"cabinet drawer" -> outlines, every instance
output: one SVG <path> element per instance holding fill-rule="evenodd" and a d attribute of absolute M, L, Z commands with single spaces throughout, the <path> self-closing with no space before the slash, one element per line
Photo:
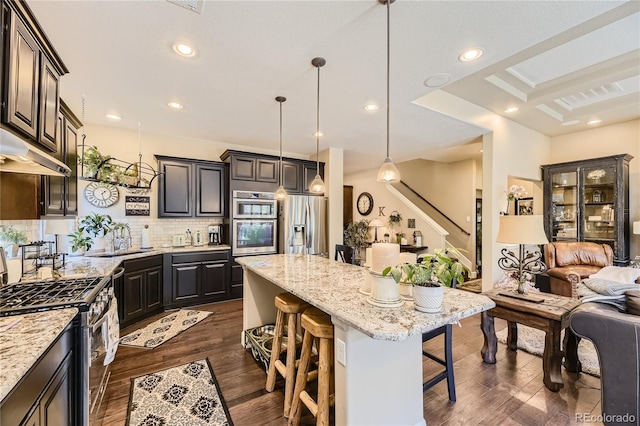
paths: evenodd
<path fill-rule="evenodd" d="M 222 261 L 227 261 L 229 258 L 229 250 L 222 250 L 220 251 L 202 252 L 190 253 L 172 254 L 172 264 L 188 263 L 195 262 Z"/>
<path fill-rule="evenodd" d="M 124 261 L 124 268 L 127 273 L 155 267 L 162 266 L 162 255 L 158 255 L 154 256 L 137 259 L 129 260 Z"/>

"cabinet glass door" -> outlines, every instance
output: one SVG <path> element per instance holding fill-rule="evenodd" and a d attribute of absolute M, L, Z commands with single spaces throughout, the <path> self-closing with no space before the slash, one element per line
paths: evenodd
<path fill-rule="evenodd" d="M 615 221 L 616 217 L 615 212 L 615 167 L 604 167 L 590 168 L 586 167 L 582 169 L 584 188 L 584 216 L 583 220 L 584 232 L 584 240 L 610 244 L 613 246 L 615 235 Z"/>
<path fill-rule="evenodd" d="M 568 171 L 566 172 L 556 172 L 551 175 L 552 185 L 551 207 L 553 218 L 552 241 L 577 241 L 577 226 L 578 222 L 577 213 L 577 171 Z"/>

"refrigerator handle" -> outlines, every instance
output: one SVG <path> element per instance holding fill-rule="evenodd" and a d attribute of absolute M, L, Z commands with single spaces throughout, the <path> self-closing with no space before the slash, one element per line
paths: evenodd
<path fill-rule="evenodd" d="M 311 234 L 309 224 L 311 217 L 310 209 L 310 205 L 308 201 L 305 204 L 305 222 L 307 230 L 306 235 L 306 244 L 307 254 L 309 254 L 311 247 Z"/>

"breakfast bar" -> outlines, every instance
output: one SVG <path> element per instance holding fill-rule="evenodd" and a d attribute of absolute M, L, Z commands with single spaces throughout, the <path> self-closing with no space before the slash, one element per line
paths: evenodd
<path fill-rule="evenodd" d="M 370 305 L 358 290 L 364 285 L 367 270 L 362 267 L 330 260 L 322 257 L 298 254 L 281 254 L 275 255 L 242 257 L 237 259 L 244 271 L 243 330 L 275 322 L 274 296 L 284 291 L 290 292 L 330 315 L 335 328 L 335 403 L 336 425 L 424 425 L 422 381 L 422 333 L 492 308 L 496 305 L 487 297 L 473 293 L 446 288 L 441 312 L 428 314 L 417 311 L 411 301 L 407 301 L 399 308 L 381 308 Z"/>

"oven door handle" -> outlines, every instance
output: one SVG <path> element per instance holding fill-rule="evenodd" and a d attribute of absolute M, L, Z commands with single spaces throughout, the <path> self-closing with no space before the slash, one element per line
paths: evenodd
<path fill-rule="evenodd" d="M 95 333 L 102 325 L 106 320 L 107 319 L 107 315 L 105 311 L 105 314 L 95 323 L 91 326 L 92 332 L 93 333 Z"/>
<path fill-rule="evenodd" d="M 123 267 L 117 267 L 114 271 L 112 275 L 112 279 L 114 280 L 119 278 L 124 274 L 125 270 L 125 268 Z"/>

